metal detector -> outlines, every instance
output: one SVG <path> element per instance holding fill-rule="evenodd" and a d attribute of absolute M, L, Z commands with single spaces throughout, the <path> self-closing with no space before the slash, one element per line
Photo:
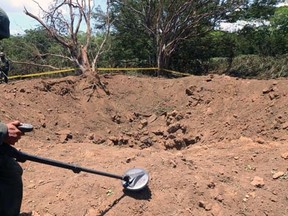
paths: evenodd
<path fill-rule="evenodd" d="M 80 173 L 81 171 L 94 174 L 113 178 L 122 180 L 122 184 L 125 189 L 133 191 L 137 191 L 142 189 L 146 187 L 148 183 L 149 179 L 149 175 L 144 169 L 140 168 L 132 168 L 126 171 L 123 176 L 118 175 L 110 173 L 99 171 L 70 164 L 50 159 L 40 157 L 23 152 L 16 149 L 10 145 L 3 143 L 0 147 L 0 154 L 4 154 L 14 158 L 18 161 L 23 163 L 27 160 L 44 164 L 62 168 L 71 170 L 75 173 Z M 29 132 L 33 130 L 33 126 L 29 124 L 24 124 L 24 123 L 17 127 L 23 132 Z"/>

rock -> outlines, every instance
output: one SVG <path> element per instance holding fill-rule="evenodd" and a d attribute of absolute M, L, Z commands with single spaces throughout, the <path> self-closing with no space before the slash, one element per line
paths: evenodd
<path fill-rule="evenodd" d="M 150 116 L 147 120 L 149 124 L 153 122 L 157 119 L 157 115 L 155 114 L 154 114 Z"/>
<path fill-rule="evenodd" d="M 209 75 L 206 79 L 206 82 L 211 82 L 213 80 L 214 76 L 213 75 Z"/>
<path fill-rule="evenodd" d="M 175 139 L 176 137 L 176 135 L 174 134 L 170 134 L 166 137 L 169 139 Z"/>
<path fill-rule="evenodd" d="M 39 216 L 41 215 L 36 212 L 36 211 L 32 211 L 31 214 L 31 216 Z"/>
<path fill-rule="evenodd" d="M 136 117 L 137 118 L 134 114 L 135 113 L 129 113 L 126 117 L 129 122 L 131 122 L 135 121 Z"/>
<path fill-rule="evenodd" d="M 166 120 L 166 125 L 170 125 L 174 123 L 183 119 L 184 119 L 184 114 L 180 113 L 179 113 L 175 110 L 169 113 L 167 113 Z"/>
<path fill-rule="evenodd" d="M 116 124 L 120 124 L 124 122 L 122 119 L 122 116 L 121 116 L 117 114 L 115 115 L 114 115 L 111 117 L 112 121 L 116 123 Z"/>
<path fill-rule="evenodd" d="M 267 88 L 266 88 L 262 90 L 262 93 L 265 94 L 269 93 L 273 91 L 273 88 L 271 87 Z"/>
<path fill-rule="evenodd" d="M 167 114 L 167 116 L 171 116 L 176 117 L 178 114 L 177 110 L 173 110 L 173 111 Z"/>
<path fill-rule="evenodd" d="M 170 163 L 173 168 L 176 168 L 177 167 L 177 163 L 173 160 L 171 158 Z"/>
<path fill-rule="evenodd" d="M 274 174 L 273 175 L 273 179 L 277 179 L 285 174 L 286 173 L 280 171 Z"/>
<path fill-rule="evenodd" d="M 55 134 L 60 136 L 60 142 L 63 143 L 67 142 L 68 140 L 73 138 L 72 132 L 70 130 L 64 129 L 66 130 L 63 130 L 56 132 L 57 133 Z"/>
<path fill-rule="evenodd" d="M 208 107 L 205 114 L 208 115 L 213 115 L 213 109 L 210 107 Z"/>
<path fill-rule="evenodd" d="M 253 198 L 257 197 L 256 196 L 256 194 L 254 190 L 253 192 L 249 192 L 249 196 L 251 196 Z"/>
<path fill-rule="evenodd" d="M 214 199 L 220 202 L 223 202 L 224 199 L 222 195 L 220 194 L 218 194 Z"/>
<path fill-rule="evenodd" d="M 206 211 L 210 211 L 212 209 L 212 205 L 211 204 L 204 201 L 199 201 L 199 202 L 198 206 L 205 209 Z"/>
<path fill-rule="evenodd" d="M 129 137 L 124 136 L 114 137 L 116 136 L 112 136 L 108 138 L 108 141 L 112 141 L 112 144 L 111 142 L 107 142 L 110 144 L 122 146 L 120 145 L 127 145 L 129 142 Z"/>
<path fill-rule="evenodd" d="M 283 157 L 281 158 L 288 159 L 288 152 L 284 153 L 280 156 Z"/>
<path fill-rule="evenodd" d="M 217 186 L 216 185 L 214 182 L 210 182 L 207 186 L 208 188 L 213 189 Z"/>
<path fill-rule="evenodd" d="M 26 187 L 29 189 L 35 189 L 36 187 L 36 185 L 35 184 L 31 184 Z"/>
<path fill-rule="evenodd" d="M 107 141 L 106 140 L 105 138 L 97 137 L 99 138 L 95 138 L 91 141 L 96 144 L 101 144 Z"/>
<path fill-rule="evenodd" d="M 260 144 L 264 144 L 265 142 L 265 140 L 261 138 L 258 138 L 254 141 Z"/>
<path fill-rule="evenodd" d="M 151 132 L 153 133 L 157 136 L 163 136 L 165 132 L 166 128 L 162 127 L 158 128 L 155 130 Z"/>
<path fill-rule="evenodd" d="M 139 130 L 140 129 L 142 129 L 148 125 L 148 121 L 146 119 L 142 119 L 140 122 Z"/>
<path fill-rule="evenodd" d="M 141 148 L 145 148 L 149 147 L 153 145 L 153 142 L 150 137 L 146 136 L 140 138 L 141 145 L 140 146 Z"/>
<path fill-rule="evenodd" d="M 83 215 L 86 216 L 92 216 L 99 215 L 99 211 L 92 208 L 89 209 L 85 211 L 87 212 Z"/>
<path fill-rule="evenodd" d="M 280 95 L 278 93 L 272 92 L 268 94 L 270 95 L 269 96 L 270 100 L 276 99 L 280 98 Z"/>
<path fill-rule="evenodd" d="M 252 180 L 251 184 L 256 187 L 261 188 L 265 185 L 263 178 L 256 176 L 253 178 L 253 182 Z"/>
<path fill-rule="evenodd" d="M 186 146 L 192 145 L 200 141 L 201 140 L 200 136 L 196 136 L 190 135 L 191 136 L 187 135 L 186 137 L 186 134 L 184 138 L 183 136 L 183 141 L 184 141 Z"/>
<path fill-rule="evenodd" d="M 174 118 L 178 121 L 179 121 L 183 119 L 184 117 L 184 115 L 180 113 Z"/>
<path fill-rule="evenodd" d="M 170 126 L 167 130 L 168 133 L 174 133 L 181 128 L 181 126 L 178 122 L 177 124 L 174 124 Z"/>
<path fill-rule="evenodd" d="M 282 129 L 285 129 L 283 130 L 287 129 L 288 131 L 288 122 L 286 122 L 282 125 Z"/>
<path fill-rule="evenodd" d="M 94 140 L 94 133 L 90 133 L 88 136 L 89 141 L 90 140 Z"/>
<path fill-rule="evenodd" d="M 168 141 L 165 140 L 163 144 L 164 144 L 165 149 L 171 149 L 175 148 L 175 144 L 173 140 L 166 140 Z"/>
<path fill-rule="evenodd" d="M 179 138 L 175 138 L 174 140 L 173 138 L 174 146 L 172 146 L 178 150 L 180 150 L 186 147 L 186 145 L 183 139 Z"/>
<path fill-rule="evenodd" d="M 195 89 L 195 87 L 193 86 L 190 87 L 185 90 L 186 95 L 190 96 L 194 94 L 193 93 Z"/>
<path fill-rule="evenodd" d="M 135 157 L 130 157 L 125 159 L 127 160 L 124 162 L 129 163 L 133 160 L 135 160 Z"/>

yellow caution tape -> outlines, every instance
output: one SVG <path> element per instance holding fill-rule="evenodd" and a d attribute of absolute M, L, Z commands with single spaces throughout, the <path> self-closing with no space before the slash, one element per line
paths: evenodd
<path fill-rule="evenodd" d="M 67 72 L 77 70 L 74 68 L 71 68 L 67 69 L 53 71 L 50 71 L 38 73 L 21 75 L 10 76 L 9 79 L 23 78 L 40 76 L 45 75 L 49 75 L 54 74 Z M 120 71 L 143 70 L 158 70 L 160 69 L 156 67 L 153 67 L 149 68 L 97 68 L 98 71 Z M 184 73 L 176 71 L 164 69 L 161 69 L 161 70 L 176 74 L 187 76 L 191 74 L 185 73 Z"/>
<path fill-rule="evenodd" d="M 97 70 L 102 71 L 116 71 L 127 70 L 125 71 L 134 70 L 158 70 L 158 68 L 156 67 L 152 67 L 150 68 L 97 68 Z"/>
<path fill-rule="evenodd" d="M 170 72 L 171 73 L 178 74 L 186 76 L 189 76 L 190 74 L 176 71 L 165 69 L 161 69 L 164 71 Z"/>
<path fill-rule="evenodd" d="M 52 71 L 44 72 L 32 74 L 18 75 L 12 76 L 8 78 L 10 79 L 23 78 L 32 77 L 45 75 L 50 74 L 62 73 L 76 70 L 74 69 L 73 69 L 69 68 L 71 69 L 67 69 Z"/>

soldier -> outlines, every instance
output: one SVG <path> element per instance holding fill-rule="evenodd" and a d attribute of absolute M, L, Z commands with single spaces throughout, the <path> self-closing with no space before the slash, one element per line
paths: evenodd
<path fill-rule="evenodd" d="M 0 216 L 19 216 L 22 200 L 22 193 L 23 189 L 22 178 L 22 169 L 20 165 L 12 158 L 7 155 L 3 154 L 0 149 Z M 23 134 L 18 128 L 20 121 L 13 121 L 7 124 L 0 122 L 0 146 L 8 144 L 9 145 L 13 145 L 20 139 Z M 10 25 L 9 19 L 6 13 L 0 8 L 0 40 L 10 37 L 9 25 Z"/>
<path fill-rule="evenodd" d="M 6 58 L 4 53 L 2 52 L 0 52 L 0 66 L 1 78 L 4 78 L 4 82 L 7 83 L 8 83 L 8 73 L 10 69 L 10 64 L 8 59 Z"/>

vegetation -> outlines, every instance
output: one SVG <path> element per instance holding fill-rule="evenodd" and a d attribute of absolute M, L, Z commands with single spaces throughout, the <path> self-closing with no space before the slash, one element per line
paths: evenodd
<path fill-rule="evenodd" d="M 25 10 L 25 14 L 38 21 L 40 25 L 34 29 L 27 30 L 24 35 L 15 35 L 8 39 L 1 41 L 1 47 L 13 63 L 12 74 L 22 74 L 69 67 L 76 67 L 83 73 L 89 72 L 97 73 L 97 67 L 135 67 L 157 67 L 161 69 L 170 69 L 200 75 L 210 73 L 224 73 L 229 75 L 242 77 L 273 78 L 283 76 L 288 76 L 288 6 L 277 7 L 277 1 L 273 0 L 235 1 L 208 1 L 162 0 L 142 0 L 110 1 L 105 12 L 98 7 L 94 8 L 90 5 L 90 1 L 72 1 L 54 0 L 48 12 L 44 13 L 44 17 L 38 17 Z M 234 23 L 241 20 L 247 21 L 246 25 L 238 31 L 224 31 L 219 28 L 220 22 L 229 22 Z M 68 16 L 64 16 L 61 12 L 65 8 L 69 11 Z"/>

